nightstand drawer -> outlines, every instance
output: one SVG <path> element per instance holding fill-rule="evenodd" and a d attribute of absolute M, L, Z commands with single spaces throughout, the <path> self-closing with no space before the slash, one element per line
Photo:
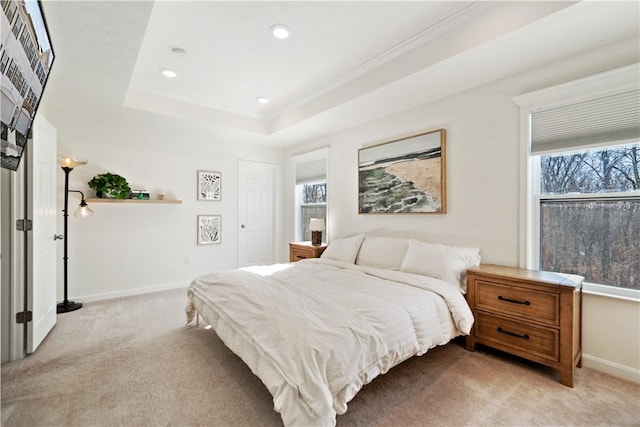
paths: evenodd
<path fill-rule="evenodd" d="M 311 248 L 295 247 L 297 248 L 291 248 L 290 251 L 290 256 L 292 261 L 296 261 L 298 260 L 310 258 L 314 258 L 314 250 Z"/>
<path fill-rule="evenodd" d="M 495 316 L 485 313 L 477 313 L 475 328 L 475 337 L 488 341 L 530 354 L 534 354 L 553 361 L 559 360 L 559 331 L 555 329 L 540 327 Z"/>
<path fill-rule="evenodd" d="M 294 262 L 310 258 L 319 258 L 327 247 L 326 245 L 313 245 L 308 242 L 291 242 L 289 245 L 290 248 L 289 257 L 290 262 Z"/>
<path fill-rule="evenodd" d="M 475 297 L 476 299 L 476 308 L 523 318 L 523 320 L 538 322 L 555 326 L 559 325 L 559 294 L 539 291 L 512 286 L 502 285 L 498 283 L 478 280 Z"/>

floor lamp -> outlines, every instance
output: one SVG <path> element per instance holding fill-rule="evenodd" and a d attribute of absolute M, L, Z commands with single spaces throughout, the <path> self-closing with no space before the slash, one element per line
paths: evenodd
<path fill-rule="evenodd" d="M 81 202 L 78 209 L 74 212 L 74 216 L 83 217 L 92 216 L 93 212 L 88 206 L 85 200 L 84 195 L 81 191 L 75 190 L 69 190 L 69 175 L 73 168 L 79 166 L 86 164 L 88 160 L 65 157 L 59 158 L 59 164 L 62 168 L 65 174 L 64 207 L 63 213 L 64 215 L 64 232 L 63 236 L 64 244 L 64 254 L 63 258 L 64 262 L 64 298 L 63 302 L 57 304 L 57 313 L 64 313 L 77 310 L 82 307 L 82 303 L 71 301 L 68 300 L 68 201 L 70 192 L 80 193 L 81 197 Z"/>

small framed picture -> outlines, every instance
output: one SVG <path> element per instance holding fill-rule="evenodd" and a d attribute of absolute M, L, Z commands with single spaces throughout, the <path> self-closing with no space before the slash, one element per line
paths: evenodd
<path fill-rule="evenodd" d="M 221 173 L 216 171 L 210 171 L 198 170 L 198 200 L 211 201 L 221 201 Z"/>
<path fill-rule="evenodd" d="M 197 241 L 198 245 L 219 244 L 221 241 L 221 215 L 198 215 L 197 219 L 198 225 L 198 239 Z"/>

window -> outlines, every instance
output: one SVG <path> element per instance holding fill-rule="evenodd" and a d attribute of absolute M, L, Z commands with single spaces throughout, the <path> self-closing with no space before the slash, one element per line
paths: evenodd
<path fill-rule="evenodd" d="M 40 61 L 36 64 L 36 68 L 35 71 L 42 86 L 44 86 L 44 84 L 46 77 L 44 70 Z"/>
<path fill-rule="evenodd" d="M 328 219 L 328 196 L 327 171 L 328 147 L 291 157 L 293 163 L 295 204 L 293 215 L 292 232 L 296 241 L 311 241 L 311 234 L 309 224 L 311 218 L 319 218 L 324 219 L 325 229 L 322 234 L 323 241 L 329 242 L 330 225 Z"/>
<path fill-rule="evenodd" d="M 20 41 L 23 47 L 28 60 L 32 65 L 36 59 L 37 60 L 36 50 L 34 45 L 31 39 L 31 34 L 28 30 L 24 30 L 20 39 Z M 33 64 L 32 67 L 33 69 Z"/>
<path fill-rule="evenodd" d="M 584 290 L 640 300 L 640 118 L 639 63 L 618 69 L 517 97 L 513 101 L 520 105 L 522 156 L 521 243 L 520 264 L 525 267 L 585 276 Z"/>
<path fill-rule="evenodd" d="M 598 284 L 640 290 L 640 144 L 627 144 L 596 149 L 537 156 L 536 161 L 540 169 L 540 197 L 539 201 L 540 231 L 540 269 L 577 274 L 584 276 L 586 281 Z"/>
<path fill-rule="evenodd" d="M 302 241 L 311 241 L 311 232 L 309 229 L 309 222 L 311 218 L 320 218 L 324 220 L 326 225 L 326 205 L 327 199 L 326 182 L 317 182 L 297 185 L 298 197 L 300 201 L 300 235 Z"/>
<path fill-rule="evenodd" d="M 28 94 L 25 100 L 32 108 L 33 109 L 35 109 L 36 105 L 37 105 L 38 99 L 35 94 L 31 89 L 29 89 Z"/>
<path fill-rule="evenodd" d="M 20 95 L 24 98 L 26 97 L 27 93 L 27 91 L 29 88 L 22 74 L 20 74 L 21 80 L 19 81 L 20 87 Z"/>
<path fill-rule="evenodd" d="M 2 54 L 0 61 L 0 72 L 5 73 L 6 68 L 9 61 L 9 57 L 6 51 L 3 51 Z"/>
<path fill-rule="evenodd" d="M 25 81 L 24 77 L 17 64 L 14 61 L 10 66 L 7 75 L 10 80 L 18 91 L 22 91 Z"/>
<path fill-rule="evenodd" d="M 3 4 L 3 11 L 4 9 L 6 15 L 9 22 L 10 23 L 12 22 L 18 8 L 16 2 L 12 1 L 8 1 L 4 3 Z"/>
<path fill-rule="evenodd" d="M 21 16 L 19 14 L 18 17 L 17 17 L 13 27 L 13 34 L 14 34 L 16 38 L 18 38 L 22 29 L 23 25 Z"/>

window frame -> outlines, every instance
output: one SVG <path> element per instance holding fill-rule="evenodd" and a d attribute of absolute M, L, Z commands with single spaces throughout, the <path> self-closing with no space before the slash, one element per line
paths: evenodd
<path fill-rule="evenodd" d="M 327 187 L 327 182 L 326 178 L 323 179 L 315 180 L 311 180 L 307 182 L 296 184 L 296 199 L 297 215 L 300 219 L 298 222 L 298 226 L 296 232 L 296 236 L 299 236 L 298 240 L 303 241 L 305 240 L 304 232 L 303 232 L 305 224 L 304 225 L 301 219 L 303 215 L 302 212 L 305 207 L 325 207 L 325 227 L 328 221 L 327 215 L 327 208 L 328 204 L 326 200 L 324 203 L 302 203 L 303 195 L 303 191 L 302 189 L 304 185 L 310 185 L 325 184 L 325 192 Z"/>
<path fill-rule="evenodd" d="M 555 198 L 568 198 L 567 195 L 541 195 L 540 186 L 540 158 L 543 153 L 532 155 L 530 151 L 531 143 L 531 113 L 635 89 L 640 87 L 637 77 L 640 73 L 640 64 L 636 63 L 621 68 L 511 98 L 519 107 L 520 132 L 519 139 L 519 164 L 520 168 L 519 186 L 520 190 L 519 205 L 519 267 L 531 269 L 540 269 L 540 201 Z M 635 301 L 640 301 L 640 291 L 586 282 L 582 288 L 586 292 L 616 298 Z M 620 193 L 593 193 L 581 195 L 572 195 L 571 198 L 607 198 L 637 196 L 639 191 Z M 594 149 L 594 146 L 573 147 L 571 150 Z M 637 141 L 614 141 L 610 145 L 618 145 Z M 565 152 L 569 150 L 557 150 L 557 152 Z"/>
<path fill-rule="evenodd" d="M 323 233 L 323 241 L 330 242 L 331 227 L 330 218 L 330 191 L 331 186 L 329 178 L 329 147 L 321 147 L 308 152 L 291 156 L 290 159 L 292 166 L 292 179 L 291 184 L 293 188 L 293 225 L 292 236 L 297 242 L 302 238 L 300 230 L 301 212 L 300 208 L 301 204 L 301 198 L 297 186 L 300 184 L 321 181 L 326 183 L 327 198 L 326 203 L 326 213 L 325 230 Z M 325 162 L 325 166 L 324 175 L 315 179 L 303 179 L 298 182 L 296 169 L 308 163 L 321 161 Z"/>

